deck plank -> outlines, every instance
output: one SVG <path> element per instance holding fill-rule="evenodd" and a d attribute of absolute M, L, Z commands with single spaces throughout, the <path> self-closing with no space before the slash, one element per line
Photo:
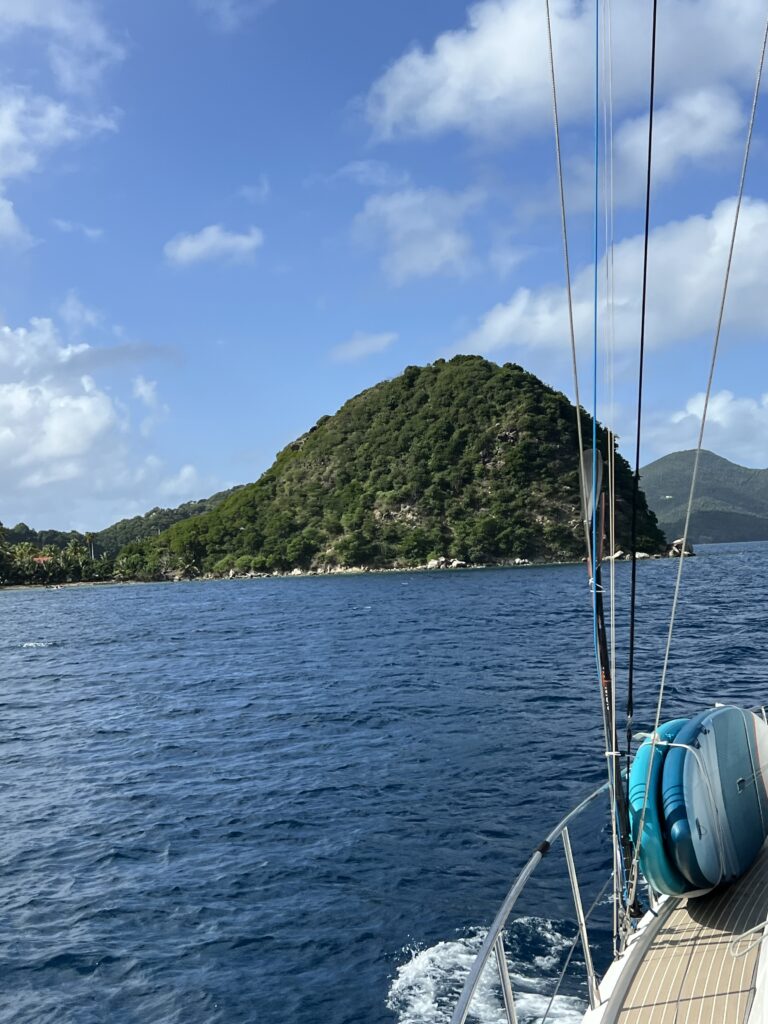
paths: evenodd
<path fill-rule="evenodd" d="M 767 844 L 748 873 L 733 884 L 721 887 L 708 896 L 682 901 L 665 922 L 640 966 L 625 997 L 616 1024 L 746 1024 L 754 993 L 760 942 L 755 942 L 745 955 L 733 956 L 732 942 L 768 918 L 768 848 Z M 748 935 L 743 946 L 749 943 Z"/>

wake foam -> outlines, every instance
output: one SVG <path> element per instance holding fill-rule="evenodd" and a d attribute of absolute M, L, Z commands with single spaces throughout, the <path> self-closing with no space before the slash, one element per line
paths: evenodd
<path fill-rule="evenodd" d="M 410 958 L 398 968 L 388 993 L 387 1007 L 396 1014 L 398 1024 L 448 1024 L 465 979 L 483 941 L 485 930 L 478 929 L 456 940 L 440 942 L 426 949 L 404 949 Z M 571 939 L 560 932 L 552 921 L 527 917 L 514 920 L 505 936 L 509 966 L 519 1024 L 538 1024 L 547 1010 L 549 999 Z M 492 956 L 481 978 L 473 1000 L 469 1020 L 481 1024 L 507 1024 L 495 960 Z M 584 999 L 558 994 L 546 1019 L 554 1024 L 580 1024 L 587 1005 Z M 528 953 L 524 960 L 521 956 L 524 950 Z"/>

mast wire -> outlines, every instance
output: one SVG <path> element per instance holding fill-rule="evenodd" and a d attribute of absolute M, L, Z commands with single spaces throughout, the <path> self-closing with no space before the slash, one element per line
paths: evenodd
<path fill-rule="evenodd" d="M 582 407 L 580 398 L 577 353 L 575 335 L 570 254 L 567 225 L 564 180 L 559 121 L 559 114 L 555 70 L 551 19 L 550 0 L 545 0 L 549 62 L 550 66 L 555 149 L 560 205 L 562 240 L 563 249 L 572 368 L 572 372 L 576 410 L 576 420 L 579 451 L 579 482 L 582 513 L 588 564 L 592 565 L 591 541 L 587 515 L 587 505 L 586 482 L 583 461 L 584 444 L 582 422 Z"/>
<path fill-rule="evenodd" d="M 726 300 L 748 165 L 755 120 L 768 40 L 768 18 L 766 18 L 746 139 L 724 279 L 713 341 L 710 365 L 699 430 L 686 512 L 682 547 L 674 591 L 662 670 L 643 802 L 633 860 L 630 897 L 634 897 L 638 882 L 638 862 L 649 794 L 651 770 L 654 760 L 673 635 L 674 624 L 679 598 L 693 502 L 695 494 L 699 462 L 718 353 Z"/>
<path fill-rule="evenodd" d="M 584 433 L 582 425 L 583 409 L 580 396 L 578 366 L 573 307 L 572 281 L 567 221 L 557 87 L 556 81 L 550 0 L 545 0 L 548 52 L 550 68 L 556 165 L 559 193 L 562 237 L 572 371 L 575 401 L 578 447 L 579 483 L 585 543 L 591 578 L 596 655 L 598 662 L 598 678 L 600 678 L 596 617 L 597 599 L 597 587 L 595 577 L 594 527 L 590 532 L 588 512 L 589 501 L 584 460 Z M 595 186 L 596 198 L 599 183 L 597 161 L 599 154 L 598 122 L 599 102 L 599 83 L 597 65 L 599 58 L 599 5 L 596 0 L 595 25 L 596 38 L 595 115 Z M 610 799 L 613 819 L 616 804 L 615 773 L 615 757 L 607 756 Z M 610 754 L 613 745 L 610 741 L 608 716 L 602 713 L 606 754 Z M 593 419 L 593 489 L 596 481 L 596 415 Z M 593 513 L 597 517 L 597 503 L 593 494 Z M 615 852 L 616 863 L 622 859 Z"/>
<path fill-rule="evenodd" d="M 635 461 L 633 482 L 631 524 L 631 573 L 626 720 L 627 769 L 631 753 L 632 727 L 634 708 L 634 668 L 637 586 L 637 516 L 639 497 L 641 437 L 643 386 L 648 276 L 650 216 L 652 173 L 653 129 L 655 90 L 657 23 L 657 0 L 653 0 L 652 17 L 650 79 L 645 205 L 641 311 L 639 353 Z"/>
<path fill-rule="evenodd" d="M 603 157 L 604 161 L 603 200 L 605 219 L 605 327 L 607 356 L 605 371 L 608 406 L 607 456 L 608 460 L 608 542 L 611 556 L 616 552 L 615 511 L 615 443 L 613 429 L 615 418 L 614 364 L 615 340 L 613 255 L 614 241 L 614 219 L 613 108 L 612 19 L 611 0 L 602 0 L 603 14 Z M 623 892 L 626 884 L 625 867 L 619 844 L 619 826 L 614 802 L 611 817 L 611 833 L 613 856 L 613 930 L 614 955 L 619 953 L 620 912 Z M 616 582 L 615 559 L 611 557 L 609 571 L 610 627 L 610 678 L 616 680 Z M 618 766 L 616 704 L 615 698 L 612 704 L 611 734 L 613 751 L 612 765 Z"/>

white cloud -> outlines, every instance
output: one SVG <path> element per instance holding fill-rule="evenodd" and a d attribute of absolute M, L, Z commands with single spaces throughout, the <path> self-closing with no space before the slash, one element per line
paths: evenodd
<path fill-rule="evenodd" d="M 53 218 L 52 223 L 57 229 L 63 233 L 78 233 L 90 240 L 99 240 L 103 235 L 103 229 L 91 227 L 80 223 L 58 218 Z"/>
<path fill-rule="evenodd" d="M 157 425 L 168 416 L 170 411 L 167 405 L 161 403 L 157 391 L 157 382 L 138 375 L 133 381 L 133 396 L 150 411 L 141 421 L 139 429 L 142 437 L 148 437 Z"/>
<path fill-rule="evenodd" d="M 743 146 L 743 135 L 746 116 L 735 93 L 730 88 L 703 88 L 680 94 L 654 112 L 653 181 L 655 187 L 674 178 L 696 161 L 711 162 L 715 157 L 733 152 Z M 647 159 L 648 121 L 647 114 L 626 119 L 618 128 L 614 136 L 614 202 L 618 204 L 631 203 L 644 197 Z M 572 168 L 573 183 L 568 190 L 569 208 L 591 209 L 594 200 L 593 165 L 591 158 L 583 157 L 574 161 Z"/>
<path fill-rule="evenodd" d="M 683 221 L 674 221 L 652 230 L 649 248 L 649 286 L 646 334 L 649 346 L 662 346 L 713 332 L 722 286 L 734 212 L 735 199 L 720 201 L 710 216 L 697 215 Z M 489 352 L 504 348 L 542 348 L 566 351 L 568 330 L 565 288 L 546 287 L 535 290 L 520 287 L 509 301 L 500 303 L 484 316 L 476 329 L 463 339 L 460 347 L 463 351 Z M 726 330 L 739 329 L 749 332 L 768 329 L 768 305 L 765 301 L 765 267 L 768 263 L 768 202 L 746 198 L 742 208 L 726 311 Z M 639 330 L 643 238 L 639 235 L 620 242 L 614 250 L 616 347 L 620 348 L 635 346 Z M 587 266 L 573 280 L 574 315 L 577 338 L 586 342 L 591 332 L 593 271 Z"/>
<path fill-rule="evenodd" d="M 52 319 L 35 318 L 25 327 L 0 326 L 0 477 L 3 481 L 1 517 L 6 523 L 20 519 L 40 527 L 93 529 L 102 527 L 131 511 L 142 512 L 166 499 L 191 496 L 213 481 L 200 482 L 193 468 L 186 466 L 172 476 L 159 458 L 143 449 L 150 428 L 169 413 L 159 397 L 156 382 L 138 374 L 129 382 L 113 373 L 109 390 L 83 368 L 90 363 L 99 368 L 109 365 L 114 372 L 127 357 L 121 350 L 110 360 L 114 347 L 65 343 Z M 125 395 L 125 386 L 147 415 L 134 430 Z M 132 357 L 148 355 L 144 347 Z"/>
<path fill-rule="evenodd" d="M 490 265 L 500 278 L 507 277 L 527 258 L 527 250 L 523 247 L 504 242 L 496 244 L 491 250 L 489 256 Z"/>
<path fill-rule="evenodd" d="M 43 45 L 54 80 L 52 85 L 67 94 L 91 91 L 107 65 L 122 58 L 124 50 L 113 39 L 89 0 L 0 0 L 0 46 L 10 50 L 19 50 L 19 39 L 23 36 L 24 52 L 38 44 Z M 28 76 L 33 85 L 4 83 L 0 88 L 0 185 L 38 170 L 45 155 L 60 147 L 116 128 L 116 115 L 97 112 L 91 99 L 78 110 L 69 99 L 56 99 L 37 91 L 40 78 L 40 62 L 30 57 L 20 65 L 34 69 L 34 76 Z M 3 241 L 27 244 L 32 240 L 5 198 L 0 197 L 2 226 L 0 232 Z M 88 235 L 95 229 L 83 228 Z"/>
<path fill-rule="evenodd" d="M 334 347 L 331 351 L 331 358 L 339 362 L 355 361 L 383 351 L 390 347 L 398 338 L 398 334 L 393 332 L 371 333 L 356 332 L 349 340 Z"/>
<path fill-rule="evenodd" d="M 77 114 L 68 104 L 13 87 L 0 88 L 0 181 L 21 176 L 38 169 L 42 156 L 48 151 L 60 146 L 104 131 L 115 130 L 116 124 L 114 117 L 102 114 Z"/>
<path fill-rule="evenodd" d="M 224 32 L 237 31 L 246 21 L 264 11 L 273 4 L 276 0 L 195 0 L 197 8 L 200 12 L 209 16 L 217 29 Z"/>
<path fill-rule="evenodd" d="M 95 6 L 87 0 L 0 0 L 0 41 L 24 33 L 39 37 L 46 45 L 48 60 L 60 88 L 67 92 L 82 92 L 91 88 L 109 65 L 124 58 L 124 49 L 115 40 L 97 13 Z"/>
<path fill-rule="evenodd" d="M 372 87 L 367 98 L 367 115 L 378 137 L 387 139 L 398 135 L 432 135 L 457 129 L 476 136 L 511 139 L 534 132 L 551 131 L 550 89 L 544 5 L 538 0 L 484 0 L 469 7 L 466 28 L 441 33 L 428 50 L 416 46 L 390 66 Z M 665 7 L 663 28 L 658 44 L 659 95 L 752 81 L 757 55 L 756 42 L 762 35 L 764 10 L 757 0 L 698 0 L 671 0 Z M 592 67 L 594 0 L 577 5 L 568 0 L 552 3 L 554 41 L 563 122 L 590 117 L 592 102 Z M 635 0 L 614 9 L 612 19 L 615 60 L 614 101 L 618 112 L 644 105 L 647 99 L 648 45 L 650 38 L 650 12 L 647 5 Z"/>
<path fill-rule="evenodd" d="M 184 464 L 178 473 L 162 482 L 159 489 L 162 494 L 169 498 L 173 498 L 179 501 L 190 499 L 199 495 L 199 489 L 201 485 L 198 473 L 195 467 L 190 464 Z"/>
<path fill-rule="evenodd" d="M 739 397 L 726 389 L 713 394 L 710 399 L 703 446 L 734 462 L 764 468 L 768 465 L 768 393 L 755 398 L 746 396 Z M 650 419 L 646 432 L 646 441 L 656 457 L 674 451 L 694 448 L 697 441 L 705 394 L 699 393 L 688 399 L 684 408 L 667 415 L 659 414 Z"/>
<path fill-rule="evenodd" d="M 6 198 L 0 195 L 0 245 L 7 245 L 22 248 L 26 248 L 32 245 L 34 240 L 17 216 L 12 202 Z"/>
<path fill-rule="evenodd" d="M 359 185 L 382 190 L 401 188 L 408 184 L 409 176 L 406 172 L 400 171 L 383 161 L 372 159 L 363 159 L 350 162 L 343 166 L 332 175 L 332 179 L 348 179 Z"/>
<path fill-rule="evenodd" d="M 170 262 L 180 265 L 187 265 L 197 262 L 224 258 L 241 259 L 252 255 L 263 243 L 263 234 L 258 228 L 252 227 L 246 232 L 242 233 L 229 232 L 219 224 L 207 226 L 197 233 L 177 235 L 164 245 L 164 253 Z"/>
<path fill-rule="evenodd" d="M 363 241 L 383 245 L 382 267 L 391 281 L 399 285 L 410 279 L 441 274 L 464 275 L 471 269 L 471 239 L 461 228 L 463 219 L 483 202 L 483 195 L 475 189 L 454 195 L 438 188 L 424 189 L 411 188 L 391 193 L 372 195 L 355 219 L 354 234 Z"/>
<path fill-rule="evenodd" d="M 54 377 L 62 368 L 66 368 L 74 359 L 90 347 L 84 344 L 62 344 L 52 320 L 45 318 L 32 318 L 29 327 L 12 328 L 6 325 L 0 326 L 0 382 L 10 381 L 17 382 L 20 378 L 38 380 Z"/>
<path fill-rule="evenodd" d="M 69 290 L 64 301 L 58 310 L 59 315 L 66 325 L 72 335 L 78 336 L 84 329 L 97 327 L 103 322 L 101 313 L 82 302 L 74 290 Z"/>
<path fill-rule="evenodd" d="M 253 204 L 259 204 L 265 202 L 269 197 L 271 193 L 271 185 L 269 179 L 266 174 L 261 174 L 256 183 L 242 186 L 239 191 L 240 195 L 249 202 Z"/>
<path fill-rule="evenodd" d="M 149 380 L 140 375 L 133 380 L 133 395 L 151 409 L 158 405 L 157 387 L 157 381 Z"/>

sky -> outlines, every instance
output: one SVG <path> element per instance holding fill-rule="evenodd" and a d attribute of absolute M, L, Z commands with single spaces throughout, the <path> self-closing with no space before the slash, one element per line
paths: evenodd
<path fill-rule="evenodd" d="M 356 393 L 411 366 L 466 352 L 517 363 L 573 397 L 544 15 L 542 0 L 390 0 L 385 4 L 346 0 L 0 0 L 0 520 L 43 528 L 97 530 L 116 520 L 256 479 L 280 449 Z M 669 0 L 660 7 L 648 302 L 643 461 L 695 444 L 723 278 L 765 12 L 758 0 Z M 612 60 L 603 62 L 602 96 L 612 98 L 613 292 L 606 289 L 606 203 L 600 201 L 598 252 L 600 358 L 597 404 L 631 458 L 639 336 L 651 5 L 628 0 L 603 6 L 603 35 L 610 29 Z M 762 102 L 755 132 L 704 446 L 746 466 L 768 467 L 768 102 Z M 592 407 L 594 5 L 573 0 L 552 0 L 582 403 Z"/>

